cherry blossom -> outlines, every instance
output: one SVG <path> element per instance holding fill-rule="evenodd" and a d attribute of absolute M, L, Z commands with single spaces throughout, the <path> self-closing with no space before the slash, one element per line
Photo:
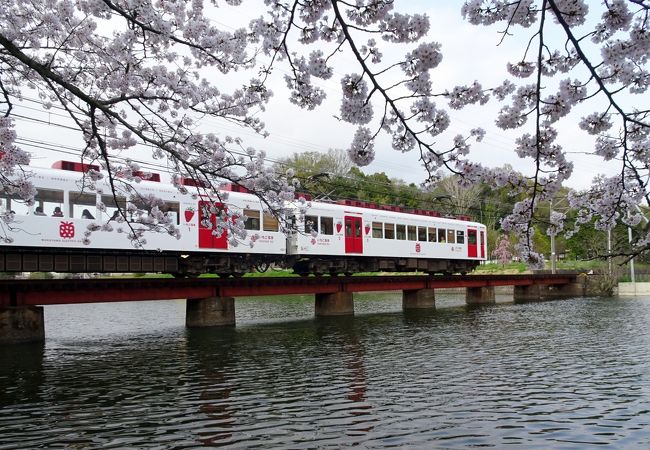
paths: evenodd
<path fill-rule="evenodd" d="M 395 150 L 417 152 L 424 170 L 425 184 L 436 182 L 440 168 L 460 176 L 463 184 L 488 182 L 511 187 L 512 192 L 526 197 L 501 224 L 504 231 L 516 234 L 519 252 L 534 265 L 543 261 L 532 246 L 531 229 L 541 203 L 552 199 L 575 170 L 557 138 L 557 127 L 570 120 L 596 141 L 592 154 L 621 167 L 616 177 L 596 177 L 591 188 L 572 197 L 572 205 L 579 210 L 579 225 L 595 220 L 597 226 L 610 228 L 617 222 L 638 223 L 638 205 L 648 205 L 650 129 L 647 95 L 650 79 L 648 68 L 650 8 L 646 0 L 609 0 L 599 3 L 582 0 L 466 0 L 458 12 L 472 25 L 496 25 L 502 41 L 510 38 L 515 31 L 526 38 L 520 54 L 503 68 L 503 81 L 491 86 L 480 77 L 465 86 L 441 86 L 432 80 L 445 56 L 425 13 L 405 14 L 400 8 L 407 0 L 320 0 L 294 1 L 264 0 L 264 9 L 249 0 L 177 1 L 131 0 L 0 0 L 0 189 L 31 202 L 35 192 L 29 180 L 29 155 L 16 144 L 13 108 L 27 89 L 36 93 L 44 108 L 62 108 L 83 136 L 82 161 L 98 165 L 102 170 L 88 172 L 84 184 L 93 191 L 104 181 L 115 192 L 127 192 L 135 209 L 121 212 L 125 223 L 116 229 L 141 246 L 148 231 L 179 235 L 154 199 L 138 194 L 138 183 L 147 176 L 138 164 L 122 156 L 150 148 L 152 158 L 164 163 L 173 176 L 171 181 L 181 193 L 225 197 L 220 187 L 225 183 L 241 184 L 259 196 L 270 211 L 278 211 L 285 200 L 293 199 L 298 182 L 271 172 L 262 149 L 250 149 L 238 134 L 222 136 L 201 131 L 202 117 L 239 125 L 266 137 L 262 114 L 275 95 L 286 95 L 291 102 L 306 110 L 321 108 L 328 93 L 319 82 L 340 77 L 338 120 L 358 127 L 350 136 L 349 156 L 358 166 L 372 162 L 378 137 L 387 134 Z M 446 109 L 461 110 L 490 102 L 501 103 L 495 126 L 519 133 L 513 152 L 529 163 L 532 171 L 525 175 L 480 165 L 472 157 L 472 143 L 484 139 L 485 132 L 475 128 L 465 135 L 444 136 L 452 121 Z M 231 211 L 222 214 L 213 232 L 219 234 L 227 230 L 233 243 L 248 239 L 241 217 Z M 248 24 L 235 29 L 212 20 L 225 3 L 252 15 Z M 287 91 L 271 93 L 270 81 L 279 71 Z M 191 191 L 180 182 L 188 176 L 205 188 Z M 639 252 L 647 248 L 650 237 L 645 231 L 639 239 Z M 554 217 L 553 233 L 563 231 L 562 217 Z M 389 58 L 392 44 L 404 55 Z M 577 110 L 589 111 L 576 121 Z M 342 54 L 347 65 L 338 66 Z"/>
<path fill-rule="evenodd" d="M 533 262 L 540 262 L 534 251 L 530 224 L 537 220 L 536 211 L 541 202 L 553 200 L 561 185 L 573 174 L 573 167 L 562 147 L 556 143 L 556 124 L 569 118 L 576 106 L 583 104 L 598 108 L 580 120 L 578 126 L 588 134 L 596 136 L 594 154 L 608 161 L 620 161 L 620 175 L 616 177 L 595 176 L 592 188 L 570 195 L 571 206 L 578 209 L 577 227 L 592 223 L 599 229 L 611 229 L 618 222 L 639 224 L 639 205 L 648 205 L 648 157 L 650 126 L 648 104 L 639 97 L 630 100 L 629 95 L 646 94 L 650 77 L 647 66 L 650 37 L 648 30 L 650 7 L 646 2 L 607 1 L 600 5 L 582 0 L 504 1 L 465 1 L 461 11 L 469 22 L 478 25 L 502 24 L 502 39 L 507 39 L 517 26 L 531 29 L 529 44 L 522 52 L 521 59 L 507 64 L 506 71 L 516 79 L 505 79 L 503 85 L 492 90 L 496 101 L 509 102 L 502 107 L 495 124 L 504 129 L 522 129 L 515 151 L 519 157 L 531 160 L 535 168 L 532 175 L 525 177 L 513 177 L 484 168 L 483 180 L 495 179 L 499 186 L 512 185 L 514 193 L 527 195 L 528 199 L 517 204 L 512 214 L 502 220 L 502 228 L 519 236 L 518 250 Z M 548 231 L 555 235 L 563 230 L 565 217 L 554 212 Z M 511 86 L 518 78 L 534 84 Z M 572 74 L 571 78 L 553 79 L 557 74 Z M 639 242 L 650 242 L 645 230 Z M 638 252 L 650 247 L 645 244 L 636 246 Z M 596 23 L 591 30 L 587 23 Z M 473 167 L 473 173 L 482 171 Z"/>

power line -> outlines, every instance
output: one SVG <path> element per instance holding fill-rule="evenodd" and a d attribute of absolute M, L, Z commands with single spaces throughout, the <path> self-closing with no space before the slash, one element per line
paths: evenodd
<path fill-rule="evenodd" d="M 80 149 L 65 145 L 55 144 L 20 137 L 17 141 L 21 144 L 26 146 L 63 154 L 68 155 L 78 156 Z M 375 180 L 361 179 L 347 176 L 338 176 L 341 178 L 345 178 L 361 187 L 366 193 L 378 195 L 384 195 L 388 192 L 378 190 L 378 187 L 385 188 L 392 190 L 400 187 L 391 183 Z M 406 202 L 415 202 L 420 205 L 434 205 L 431 199 L 426 199 L 426 192 L 418 191 L 424 197 L 415 197 L 404 195 L 403 198 Z M 134 161 L 146 168 L 157 170 L 166 170 L 169 168 L 165 165 L 141 161 Z M 347 189 L 352 186 L 327 179 L 328 180 L 320 180 L 331 188 L 338 189 Z M 437 199 L 439 204 L 443 205 L 448 211 L 458 206 L 449 200 L 445 201 Z M 302 182 L 311 181 L 317 173 L 311 173 L 304 176 L 296 176 Z M 478 213 L 483 213 L 482 208 L 468 206 L 464 209 Z M 360 200 L 362 199 L 345 197 L 336 194 L 335 198 L 339 200 Z M 483 201 L 483 204 L 491 205 L 498 208 L 501 204 Z M 276 164 L 289 167 L 288 164 L 278 161 L 274 161 Z M 119 160 L 125 158 L 114 157 Z M 313 192 L 309 193 L 313 195 L 317 194 Z M 458 210 L 453 212 L 457 214 Z"/>
<path fill-rule="evenodd" d="M 25 145 L 42 150 L 57 152 L 69 155 L 78 156 L 84 151 L 79 148 L 24 138 L 20 138 L 16 141 Z M 385 187 L 392 189 L 397 187 L 390 183 L 383 183 L 376 180 L 361 180 L 356 178 L 348 177 L 354 182 L 362 185 L 362 189 L 368 193 L 380 195 L 386 193 L 368 188 L 369 185 Z M 14 114 L 15 117 L 21 120 L 44 124 L 51 126 L 79 132 L 78 128 L 59 123 L 22 115 Z M 164 165 L 146 161 L 128 158 L 145 167 L 151 168 L 154 170 L 161 170 L 168 171 L 169 167 Z M 265 162 L 283 166 L 290 167 L 290 165 L 282 161 L 273 158 L 265 157 Z M 418 202 L 420 204 L 427 201 L 426 199 L 405 196 L 404 199 L 408 201 Z M 325 182 L 332 188 L 349 188 L 349 186 L 342 184 L 336 184 L 329 181 Z M 479 213 L 483 212 L 482 208 L 470 207 L 464 207 L 467 209 Z M 246 156 L 246 153 L 233 150 L 229 151 L 235 155 Z M 455 207 L 458 206 L 451 202 L 438 202 L 449 207 Z M 111 158 L 118 160 L 125 160 L 125 158 L 112 154 Z M 487 203 L 498 208 L 501 204 L 491 203 Z M 145 144 L 139 143 L 135 145 L 142 147 Z M 301 180 L 306 181 L 310 178 L 306 177 Z M 67 117 L 60 114 L 54 114 L 58 116 Z M 29 108 L 28 109 L 35 110 L 35 108 Z M 485 200 L 482 204 L 486 204 Z"/>

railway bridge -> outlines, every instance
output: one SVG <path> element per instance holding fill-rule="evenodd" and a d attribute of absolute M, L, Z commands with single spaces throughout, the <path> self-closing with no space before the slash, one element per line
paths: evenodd
<path fill-rule="evenodd" d="M 0 280 L 0 344 L 6 344 L 45 340 L 43 306 L 61 304 L 180 299 L 187 299 L 186 322 L 187 327 L 230 326 L 235 324 L 235 297 L 304 294 L 315 294 L 315 316 L 349 315 L 354 313 L 353 292 L 402 291 L 403 309 L 435 308 L 435 290 L 442 288 L 465 288 L 467 305 L 492 304 L 495 300 L 494 287 L 499 286 L 514 286 L 514 302 L 583 296 L 586 294 L 586 280 L 575 273 L 561 274 L 481 275 L 428 276 L 422 275 L 323 277 L 266 277 L 178 279 L 168 278 L 106 278 L 84 279 L 18 280 Z"/>

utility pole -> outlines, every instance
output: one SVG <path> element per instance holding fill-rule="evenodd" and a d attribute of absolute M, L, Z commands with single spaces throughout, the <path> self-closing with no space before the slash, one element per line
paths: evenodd
<path fill-rule="evenodd" d="M 630 275 L 633 286 L 634 293 L 636 294 L 635 275 L 634 262 L 634 258 L 632 257 L 629 262 L 630 266 Z M 632 227 L 628 225 L 628 238 L 630 245 L 631 247 L 632 245 L 633 238 L 632 235 Z"/>
<path fill-rule="evenodd" d="M 612 267 L 611 246 L 611 229 L 607 229 L 607 248 L 608 258 L 607 256 L 608 262 L 608 273 L 611 278 L 612 274 Z"/>
<path fill-rule="evenodd" d="M 552 274 L 556 274 L 557 270 L 556 253 L 555 234 L 554 232 L 550 234 L 551 243 L 551 270 Z M 552 227 L 553 201 L 551 198 L 550 203 L 549 221 Z"/>

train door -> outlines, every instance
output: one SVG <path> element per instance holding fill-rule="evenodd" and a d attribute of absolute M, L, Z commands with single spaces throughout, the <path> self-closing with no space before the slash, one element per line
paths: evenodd
<path fill-rule="evenodd" d="M 228 249 L 228 244 L 227 239 L 228 233 L 225 229 L 222 234 L 216 238 L 213 234 L 217 221 L 217 216 L 223 208 L 223 204 L 219 203 L 214 203 L 210 201 L 199 201 L 199 248 Z M 212 211 L 212 204 L 215 208 L 215 212 Z"/>
<path fill-rule="evenodd" d="M 361 217 L 344 216 L 345 226 L 345 253 L 363 253 L 362 221 Z"/>
<path fill-rule="evenodd" d="M 477 229 L 468 229 L 467 233 L 468 235 L 467 243 L 468 247 L 468 257 L 472 258 L 476 258 L 478 256 L 477 243 Z"/>
<path fill-rule="evenodd" d="M 481 258 L 485 258 L 486 252 L 486 244 L 485 233 L 484 231 L 480 231 L 480 240 L 481 242 L 480 247 L 481 251 L 480 249 Z"/>

